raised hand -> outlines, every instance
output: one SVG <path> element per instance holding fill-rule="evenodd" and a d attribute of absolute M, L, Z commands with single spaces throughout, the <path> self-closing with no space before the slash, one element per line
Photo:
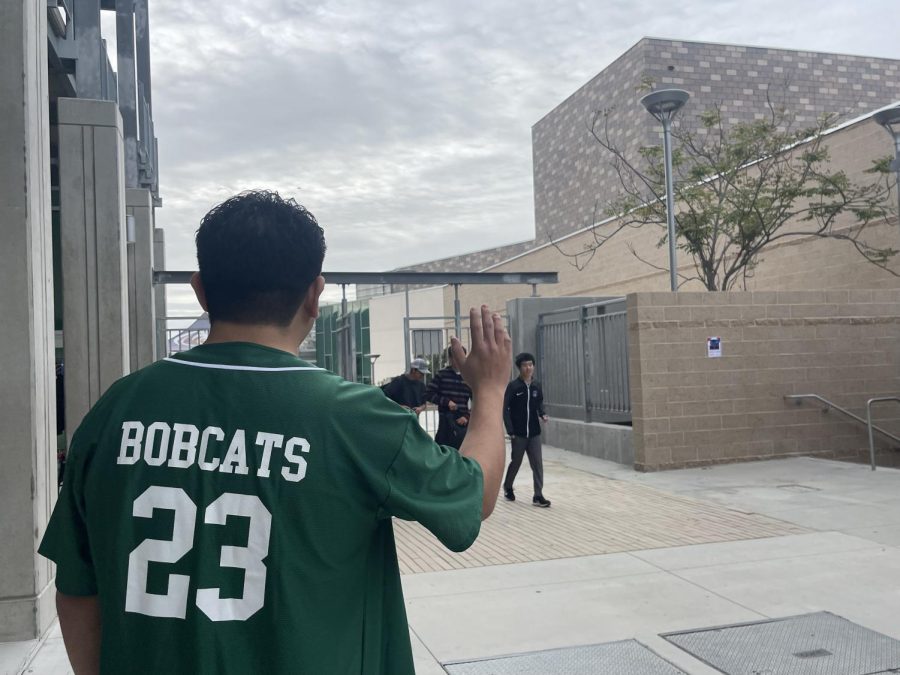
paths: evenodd
<path fill-rule="evenodd" d="M 470 320 L 472 344 L 469 353 L 465 353 L 459 340 L 455 337 L 451 338 L 451 348 L 454 360 L 457 365 L 464 380 L 471 388 L 475 396 L 498 392 L 502 396 L 509 378 L 512 350 L 510 337 L 499 314 L 491 312 L 485 304 L 480 309 L 470 308 Z"/>

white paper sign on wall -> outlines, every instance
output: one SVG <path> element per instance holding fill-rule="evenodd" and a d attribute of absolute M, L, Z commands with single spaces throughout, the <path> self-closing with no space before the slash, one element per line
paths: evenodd
<path fill-rule="evenodd" d="M 716 358 L 722 356 L 722 351 L 721 338 L 717 336 L 708 337 L 707 344 L 707 354 L 709 358 Z"/>

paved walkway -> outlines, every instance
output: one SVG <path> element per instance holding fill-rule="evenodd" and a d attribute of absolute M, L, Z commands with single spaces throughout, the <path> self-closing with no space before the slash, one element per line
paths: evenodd
<path fill-rule="evenodd" d="M 517 502 L 507 502 L 501 498 L 491 518 L 484 522 L 478 540 L 469 550 L 458 554 L 447 551 L 428 531 L 416 523 L 396 521 L 395 530 L 402 574 L 409 574 L 557 559 L 717 542 L 754 539 L 807 532 L 805 528 L 761 515 L 744 513 L 709 501 L 668 493 L 640 483 L 611 479 L 550 459 L 544 463 L 548 478 L 547 495 L 553 500 L 551 509 L 539 509 L 532 506 L 531 473 L 526 464 L 520 472 L 516 484 Z"/>
<path fill-rule="evenodd" d="M 636 638 L 691 675 L 714 675 L 718 673 L 661 638 L 659 633 L 828 611 L 900 640 L 900 470 L 881 469 L 873 473 L 866 466 L 803 458 L 649 474 L 546 447 L 547 496 L 554 501 L 550 510 L 530 506 L 530 473 L 525 465 L 516 486 L 521 502 L 499 503 L 494 516 L 485 524 L 482 537 L 470 551 L 458 555 L 441 552 L 426 533 L 404 522 L 397 527 L 408 613 L 418 675 L 445 675 L 441 663 L 554 648 Z M 0 645 L 0 673 L 61 674 L 69 672 L 58 627 L 42 642 Z"/>
<path fill-rule="evenodd" d="M 564 506 L 567 498 L 552 489 L 566 470 L 576 471 L 586 485 L 605 485 L 611 479 L 621 490 L 640 486 L 659 496 L 661 510 L 685 497 L 709 510 L 719 506 L 730 519 L 751 523 L 780 521 L 782 527 L 796 527 L 800 533 L 699 544 L 653 547 L 627 552 L 404 576 L 404 585 L 419 675 L 443 675 L 442 663 L 635 638 L 691 675 L 722 675 L 660 637 L 662 633 L 828 611 L 900 640 L 900 470 L 869 471 L 866 466 L 803 458 L 649 474 L 548 447 L 547 495 Z M 682 534 L 691 524 L 679 523 Z M 535 520 L 544 514 L 527 512 Z"/>

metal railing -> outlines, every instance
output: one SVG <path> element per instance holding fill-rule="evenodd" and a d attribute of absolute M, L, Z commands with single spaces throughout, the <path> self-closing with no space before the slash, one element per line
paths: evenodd
<path fill-rule="evenodd" d="M 872 416 L 871 412 L 872 404 L 891 401 L 900 402 L 900 398 L 896 397 L 876 397 L 868 400 L 866 406 L 866 419 L 868 430 L 868 434 L 870 454 L 871 470 L 876 471 L 876 464 L 873 429 L 877 428 L 872 425 Z M 900 442 L 900 438 L 887 433 L 893 439 Z"/>
<path fill-rule="evenodd" d="M 167 355 L 188 350 L 200 345 L 205 341 L 209 333 L 209 329 L 177 329 L 165 328 L 166 348 Z"/>
<path fill-rule="evenodd" d="M 622 297 L 616 299 L 543 313 L 538 319 L 538 359 L 539 377 L 543 385 L 547 410 L 552 415 L 589 422 L 631 422 L 627 335 L 627 318 Z"/>
<path fill-rule="evenodd" d="M 900 438 L 880 427 L 873 425 L 871 417 L 871 404 L 885 401 L 895 401 L 900 402 L 900 398 L 894 397 L 877 397 L 868 400 L 866 406 L 867 415 L 865 419 L 851 412 L 816 394 L 785 395 L 784 400 L 794 400 L 799 405 L 805 399 L 816 400 L 824 405 L 823 412 L 833 409 L 839 412 L 845 416 L 866 426 L 868 431 L 871 467 L 874 472 L 876 468 L 874 442 L 874 432 L 877 432 L 900 445 Z"/>

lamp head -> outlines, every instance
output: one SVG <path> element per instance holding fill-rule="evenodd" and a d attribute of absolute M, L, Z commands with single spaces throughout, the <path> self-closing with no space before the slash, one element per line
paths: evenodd
<path fill-rule="evenodd" d="M 671 120 L 690 98 L 690 94 L 686 91 L 678 89 L 664 89 L 651 92 L 640 99 L 641 104 L 645 107 L 648 112 L 661 122 L 665 120 Z"/>
<path fill-rule="evenodd" d="M 891 135 L 894 140 L 896 155 L 889 168 L 896 172 L 900 172 L 900 106 L 895 106 L 875 113 L 874 118 L 877 123 L 885 128 Z"/>

